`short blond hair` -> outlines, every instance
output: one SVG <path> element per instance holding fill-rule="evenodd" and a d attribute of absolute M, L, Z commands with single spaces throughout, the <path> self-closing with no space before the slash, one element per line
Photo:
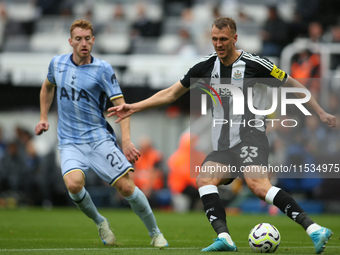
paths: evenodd
<path fill-rule="evenodd" d="M 215 26 L 219 29 L 221 30 L 222 29 L 225 27 L 231 29 L 232 33 L 235 34 L 236 34 L 237 30 L 236 23 L 234 19 L 227 17 L 222 17 L 217 19 L 216 19 L 213 24 L 212 27 Z"/>
<path fill-rule="evenodd" d="M 92 24 L 89 22 L 85 20 L 79 19 L 75 21 L 74 21 L 70 28 L 70 35 L 72 38 L 72 33 L 75 28 L 78 27 L 85 30 L 91 30 L 92 35 L 93 35 L 93 31 Z"/>

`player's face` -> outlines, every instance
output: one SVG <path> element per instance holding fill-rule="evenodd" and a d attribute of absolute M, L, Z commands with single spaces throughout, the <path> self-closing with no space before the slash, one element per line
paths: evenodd
<path fill-rule="evenodd" d="M 215 26 L 213 26 L 211 32 L 213 45 L 218 56 L 221 60 L 229 58 L 233 53 L 235 50 L 235 44 L 237 40 L 237 34 L 233 34 L 230 28 L 226 27 L 222 28 L 224 29 L 219 29 Z"/>
<path fill-rule="evenodd" d="M 69 41 L 70 44 L 73 48 L 73 53 L 79 57 L 80 59 L 84 59 L 90 56 L 90 55 L 95 39 L 90 29 L 86 30 L 83 29 L 79 27 L 77 27 L 72 31 L 72 35 Z"/>

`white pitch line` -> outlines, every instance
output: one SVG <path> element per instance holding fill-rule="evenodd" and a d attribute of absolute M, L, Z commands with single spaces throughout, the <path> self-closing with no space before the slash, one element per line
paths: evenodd
<path fill-rule="evenodd" d="M 24 252 L 31 251 L 94 251 L 110 250 L 107 248 L 58 248 L 52 249 L 53 248 L 49 249 L 0 249 L 0 252 L 13 251 L 26 251 Z M 121 248 L 117 247 L 112 249 L 119 250 L 136 250 L 134 249 L 143 250 L 156 250 L 160 248 L 150 247 L 134 247 L 136 248 L 129 247 L 131 248 L 125 247 L 127 248 Z M 179 248 L 173 247 L 166 247 L 163 249 L 178 250 L 184 250 L 203 249 L 200 247 L 177 247 Z"/>
<path fill-rule="evenodd" d="M 0 249 L 0 252 L 5 252 L 20 251 L 24 252 L 29 251 L 97 251 L 105 249 L 105 250 L 109 248 L 57 248 L 51 249 L 53 248 L 49 249 Z M 115 250 L 133 250 L 137 249 L 146 250 L 154 250 L 158 249 L 154 247 L 134 247 L 136 248 L 130 247 L 120 247 L 122 248 L 116 247 Z M 166 247 L 163 249 L 172 250 L 187 250 L 202 249 L 202 247 Z M 293 249 L 303 249 L 308 248 L 312 249 L 315 247 L 309 246 L 303 246 L 299 247 L 293 246 L 285 246 L 279 248 L 284 249 L 288 248 Z M 340 248 L 340 246 L 326 246 L 326 248 Z M 238 247 L 241 248 L 250 248 L 248 247 Z"/>

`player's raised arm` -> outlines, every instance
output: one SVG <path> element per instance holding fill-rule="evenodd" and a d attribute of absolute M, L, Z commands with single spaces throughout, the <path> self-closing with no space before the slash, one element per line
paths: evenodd
<path fill-rule="evenodd" d="M 170 87 L 162 90 L 158 92 L 149 98 L 139 102 L 132 104 L 123 104 L 119 106 L 112 107 L 108 109 L 109 112 L 108 117 L 112 116 L 117 115 L 118 119 L 115 122 L 117 123 L 134 113 L 162 106 L 172 103 L 190 89 L 183 86 L 180 81 L 179 81 Z"/>
<path fill-rule="evenodd" d="M 54 95 L 54 84 L 53 84 L 47 79 L 46 79 L 43 84 L 41 88 L 40 95 L 40 120 L 38 124 L 36 126 L 35 131 L 36 135 L 41 135 L 41 134 L 49 129 L 48 117 L 48 113 L 52 103 Z"/>
<path fill-rule="evenodd" d="M 336 117 L 324 111 L 312 95 L 311 94 L 311 99 L 306 103 L 308 107 L 309 107 L 316 113 L 317 113 L 320 118 L 321 121 L 325 123 L 330 127 L 335 127 L 336 125 Z M 287 87 L 303 88 L 306 89 L 306 87 L 292 77 L 288 76 L 287 82 L 282 86 Z M 295 95 L 299 98 L 303 98 L 305 94 L 299 93 L 295 93 Z"/>
<path fill-rule="evenodd" d="M 138 160 L 140 156 L 140 152 L 136 149 L 134 145 L 131 141 L 130 130 L 130 118 L 126 118 L 120 122 L 120 125 L 122 137 L 122 142 L 123 152 L 129 162 L 133 163 Z M 112 103 L 116 106 L 119 106 L 125 104 L 125 101 L 123 97 L 120 97 L 113 100 L 112 99 Z"/>

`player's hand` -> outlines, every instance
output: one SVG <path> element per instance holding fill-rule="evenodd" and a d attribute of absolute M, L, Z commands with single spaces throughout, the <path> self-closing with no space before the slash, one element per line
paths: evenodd
<path fill-rule="evenodd" d="M 43 132 L 48 131 L 49 127 L 49 123 L 46 121 L 40 121 L 36 126 L 35 130 L 35 134 L 37 135 L 41 135 Z"/>
<path fill-rule="evenodd" d="M 123 151 L 124 154 L 130 163 L 136 163 L 134 162 L 139 160 L 138 159 L 140 156 L 140 152 L 135 148 L 134 144 L 130 141 L 127 141 L 122 143 Z"/>
<path fill-rule="evenodd" d="M 106 116 L 109 117 L 116 115 L 119 118 L 114 122 L 117 123 L 129 116 L 133 114 L 133 110 L 131 104 L 120 104 L 122 105 L 112 107 L 108 109 L 108 112 L 111 112 Z"/>
<path fill-rule="evenodd" d="M 336 127 L 336 117 L 332 115 L 325 112 L 326 113 L 320 114 L 320 120 L 325 123 L 330 127 Z"/>

